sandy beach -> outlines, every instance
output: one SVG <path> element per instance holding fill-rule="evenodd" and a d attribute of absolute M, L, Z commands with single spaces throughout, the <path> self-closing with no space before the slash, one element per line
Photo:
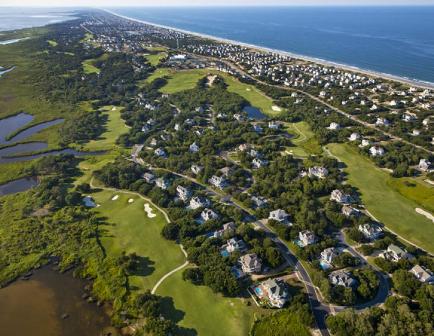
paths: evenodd
<path fill-rule="evenodd" d="M 176 31 L 195 36 L 212 40 L 223 43 L 239 45 L 258 51 L 263 51 L 290 57 L 319 64 L 326 66 L 331 66 L 345 70 L 362 74 L 377 78 L 395 81 L 416 87 L 423 88 L 434 89 L 434 83 L 422 81 L 414 79 L 402 77 L 390 74 L 378 72 L 353 66 L 342 64 L 313 57 L 293 53 L 286 51 L 269 48 L 233 40 L 221 38 L 219 37 L 195 32 L 155 23 L 143 20 L 136 19 L 122 15 L 107 9 L 101 9 L 106 12 L 124 19 L 149 25 L 170 30 Z"/>

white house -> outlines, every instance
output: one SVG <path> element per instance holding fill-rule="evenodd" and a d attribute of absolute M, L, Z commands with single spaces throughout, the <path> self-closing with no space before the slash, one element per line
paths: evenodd
<path fill-rule="evenodd" d="M 249 274 L 254 273 L 258 273 L 261 271 L 262 265 L 260 258 L 254 253 L 250 254 L 248 254 L 244 255 L 239 258 L 239 262 L 243 271 L 244 272 Z"/>
<path fill-rule="evenodd" d="M 265 197 L 259 196 L 252 196 L 251 199 L 253 203 L 254 203 L 256 208 L 260 208 L 265 206 L 268 202 L 268 201 Z"/>
<path fill-rule="evenodd" d="M 154 152 L 154 154 L 158 156 L 159 157 L 163 157 L 163 158 L 167 157 L 167 155 L 165 151 L 163 151 L 165 150 L 161 148 L 157 148 Z"/>
<path fill-rule="evenodd" d="M 360 210 L 357 209 L 347 205 L 344 205 L 341 210 L 342 214 L 344 214 L 346 217 L 357 216 L 360 214 Z"/>
<path fill-rule="evenodd" d="M 432 272 L 428 269 L 424 267 L 419 265 L 415 265 L 410 271 L 411 273 L 415 275 L 415 276 L 420 282 L 427 283 L 429 284 L 434 283 L 434 276 Z"/>
<path fill-rule="evenodd" d="M 323 250 L 320 255 L 320 260 L 330 265 L 332 264 L 334 258 L 338 255 L 338 251 L 337 249 L 333 247 L 330 247 Z"/>
<path fill-rule="evenodd" d="M 313 167 L 309 168 L 308 173 L 309 177 L 314 176 L 318 178 L 324 178 L 328 175 L 328 171 L 327 168 L 318 166 Z"/>
<path fill-rule="evenodd" d="M 217 219 L 219 216 L 212 210 L 208 208 L 205 208 L 201 213 L 201 217 L 205 222 L 211 220 Z"/>
<path fill-rule="evenodd" d="M 263 128 L 259 125 L 255 124 L 254 126 L 253 124 L 253 130 L 257 133 L 261 133 L 263 132 Z"/>
<path fill-rule="evenodd" d="M 190 208 L 194 210 L 202 207 L 206 207 L 210 205 L 210 204 L 209 200 L 203 197 L 197 196 L 196 196 L 192 198 L 191 199 L 189 204 Z"/>
<path fill-rule="evenodd" d="M 356 141 L 360 139 L 360 135 L 357 133 L 354 132 L 350 135 L 349 140 L 352 141 Z"/>
<path fill-rule="evenodd" d="M 184 187 L 180 185 L 178 185 L 176 189 L 178 197 L 184 202 L 188 200 L 191 194 L 190 190 L 189 189 Z"/>
<path fill-rule="evenodd" d="M 336 189 L 337 190 L 333 190 L 331 194 L 330 199 L 335 201 L 339 203 L 348 204 L 352 203 L 353 201 L 352 197 L 350 195 L 346 194 L 340 190 Z"/>
<path fill-rule="evenodd" d="M 299 238 L 300 242 L 303 247 L 310 245 L 316 242 L 316 238 L 315 234 L 311 231 L 307 230 L 304 230 L 299 232 Z"/>
<path fill-rule="evenodd" d="M 152 173 L 144 173 L 143 176 L 142 176 L 145 181 L 150 184 L 154 183 L 155 177 Z"/>
<path fill-rule="evenodd" d="M 246 245 L 244 241 L 240 239 L 241 240 L 234 239 L 236 238 L 232 238 L 230 239 L 229 239 L 224 247 L 225 248 L 227 252 L 231 253 L 237 251 L 243 251 L 247 249 Z"/>
<path fill-rule="evenodd" d="M 386 127 L 390 125 L 390 122 L 385 118 L 379 118 L 381 117 L 377 118 L 375 125 L 378 126 L 386 126 Z"/>
<path fill-rule="evenodd" d="M 370 141 L 367 139 L 362 139 L 362 141 L 360 145 L 358 146 L 362 148 L 365 147 L 366 147 L 370 145 Z"/>
<path fill-rule="evenodd" d="M 258 169 L 267 165 L 268 163 L 268 161 L 260 159 L 261 158 L 254 158 L 252 162 L 253 168 Z"/>
<path fill-rule="evenodd" d="M 289 301 L 290 295 L 286 285 L 283 281 L 276 279 L 269 279 L 262 282 L 260 286 L 263 292 L 269 300 L 271 306 L 277 308 L 281 308 Z"/>
<path fill-rule="evenodd" d="M 420 159 L 419 164 L 418 166 L 421 171 L 427 172 L 431 170 L 431 162 L 426 159 Z"/>
<path fill-rule="evenodd" d="M 370 240 L 375 240 L 379 238 L 384 235 L 382 228 L 379 226 L 375 224 L 370 224 L 366 223 L 364 224 L 360 224 L 358 228 L 358 229 L 365 237 L 366 238 Z"/>
<path fill-rule="evenodd" d="M 169 188 L 170 184 L 169 184 L 168 180 L 167 180 L 163 178 L 157 178 L 155 182 L 156 186 L 163 190 L 167 190 L 165 189 Z"/>
<path fill-rule="evenodd" d="M 199 151 L 199 146 L 195 143 L 197 142 L 193 142 L 189 147 L 189 151 L 193 153 L 195 153 Z"/>
<path fill-rule="evenodd" d="M 196 175 L 198 175 L 202 170 L 204 168 L 198 165 L 194 164 L 191 167 L 191 171 Z"/>
<path fill-rule="evenodd" d="M 224 224 L 222 228 L 222 229 L 215 231 L 213 235 L 214 238 L 218 238 L 222 237 L 226 234 L 232 234 L 235 232 L 236 226 L 234 222 L 229 222 L 225 224 Z"/>
<path fill-rule="evenodd" d="M 282 223 L 284 222 L 288 222 L 290 217 L 290 215 L 285 212 L 287 211 L 280 209 L 276 209 L 278 210 L 271 211 L 268 218 Z"/>
<path fill-rule="evenodd" d="M 349 288 L 354 286 L 358 283 L 357 282 L 348 272 L 342 270 L 338 270 L 338 271 L 331 272 L 328 277 L 331 283 L 336 286 L 343 286 Z"/>
<path fill-rule="evenodd" d="M 392 244 L 388 246 L 387 250 L 380 254 L 380 256 L 387 260 L 388 260 L 396 262 L 402 259 L 410 259 L 413 257 L 405 251 L 405 250 L 393 244 Z"/>
<path fill-rule="evenodd" d="M 384 148 L 383 148 L 379 146 L 373 146 L 369 149 L 370 154 L 374 157 L 379 156 L 383 156 L 385 152 Z"/>
<path fill-rule="evenodd" d="M 340 129 L 340 125 L 338 123 L 334 122 L 333 122 L 329 125 L 328 129 L 332 130 L 336 130 Z"/>
<path fill-rule="evenodd" d="M 217 188 L 222 189 L 226 186 L 227 183 L 224 177 L 215 175 L 214 175 L 209 179 L 209 183 Z"/>
<path fill-rule="evenodd" d="M 280 128 L 280 123 L 279 123 L 275 121 L 270 121 L 268 124 L 268 128 L 272 129 L 277 130 Z"/>

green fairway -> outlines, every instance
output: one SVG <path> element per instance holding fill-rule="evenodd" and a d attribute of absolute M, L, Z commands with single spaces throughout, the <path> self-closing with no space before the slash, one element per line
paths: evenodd
<path fill-rule="evenodd" d="M 53 40 L 49 40 L 46 42 L 48 42 L 50 46 L 54 47 L 58 45 L 59 44 L 55 41 Z"/>
<path fill-rule="evenodd" d="M 94 63 L 95 59 L 89 59 L 82 62 L 83 69 L 86 74 L 90 74 L 95 73 L 97 74 L 100 73 L 100 69 L 96 67 L 93 63 Z"/>
<path fill-rule="evenodd" d="M 85 145 L 83 149 L 89 151 L 107 150 L 111 149 L 116 146 L 115 142 L 120 135 L 128 132 L 128 128 L 125 126 L 124 122 L 121 118 L 121 113 L 120 115 L 121 108 L 113 106 L 106 106 L 101 109 L 103 114 L 107 115 L 108 119 L 105 125 L 106 131 L 96 140 L 92 140 Z"/>
<path fill-rule="evenodd" d="M 163 275 L 184 263 L 185 258 L 180 249 L 174 242 L 168 241 L 161 237 L 161 231 L 166 222 L 163 214 L 151 205 L 152 211 L 156 216 L 150 219 L 144 209 L 144 204 L 150 204 L 136 195 L 127 194 L 120 192 L 102 191 L 91 195 L 100 206 L 94 209 L 102 216 L 106 218 L 107 224 L 100 227 L 101 231 L 101 241 L 108 254 L 119 256 L 124 250 L 127 254 L 134 253 L 143 258 L 140 271 L 136 275 L 130 276 L 130 285 L 141 291 L 152 288 Z M 115 200 L 111 200 L 117 195 L 119 197 Z M 129 200 L 134 200 L 130 204 Z"/>
<path fill-rule="evenodd" d="M 389 228 L 406 239 L 434 254 L 434 223 L 416 212 L 415 208 L 421 207 L 418 203 L 404 196 L 392 187 L 395 183 L 396 179 L 392 178 L 388 173 L 378 168 L 368 159 L 360 155 L 357 151 L 346 144 L 330 144 L 325 147 L 346 164 L 345 170 L 348 174 L 349 183 L 359 189 L 363 203 L 372 214 Z M 419 195 L 420 201 L 428 201 L 424 196 Z M 432 199 L 432 191 L 429 197 Z"/>
<path fill-rule="evenodd" d="M 254 312 L 259 310 L 253 303 L 251 307 L 246 305 L 246 299 L 234 298 L 225 298 L 219 294 L 215 294 L 211 289 L 205 286 L 196 286 L 182 279 L 182 270 L 167 278 L 157 290 L 157 294 L 172 297 L 176 313 L 168 309 L 168 313 L 176 320 L 179 320 L 179 324 L 186 328 L 191 328 L 196 330 L 198 335 L 215 336 L 241 336 L 248 335 L 250 326 L 253 321 Z"/>
<path fill-rule="evenodd" d="M 322 149 L 315 136 L 308 123 L 301 121 L 303 122 L 291 123 L 285 123 L 285 128 L 288 132 L 294 136 L 291 140 L 295 147 L 292 147 L 288 149 L 294 155 L 298 157 L 307 157 L 310 155 L 318 155 L 322 153 Z"/>
<path fill-rule="evenodd" d="M 282 111 L 273 110 L 273 100 L 252 85 L 243 83 L 232 76 L 212 69 L 200 69 L 176 71 L 172 69 L 164 68 L 158 69 L 149 77 L 145 81 L 149 83 L 158 78 L 166 77 L 168 82 L 160 91 L 164 93 L 170 94 L 194 88 L 200 79 L 209 74 L 213 74 L 218 75 L 223 78 L 228 86 L 228 91 L 238 94 L 249 102 L 249 104 L 260 109 L 263 113 L 271 116 L 278 115 Z"/>
<path fill-rule="evenodd" d="M 150 54 L 145 56 L 145 57 L 149 62 L 152 66 L 155 66 L 159 64 L 161 60 L 167 56 L 167 53 L 165 52 L 160 52 L 156 54 Z"/>

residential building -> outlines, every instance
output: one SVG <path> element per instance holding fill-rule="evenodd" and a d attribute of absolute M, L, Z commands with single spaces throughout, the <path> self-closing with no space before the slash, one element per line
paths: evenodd
<path fill-rule="evenodd" d="M 311 231 L 307 230 L 304 230 L 299 232 L 299 237 L 300 245 L 303 247 L 310 245 L 316 242 L 316 238 L 315 234 Z"/>
<path fill-rule="evenodd" d="M 276 209 L 278 210 L 271 211 L 268 218 L 282 223 L 287 222 L 288 222 L 290 217 L 289 214 L 287 214 L 285 210 L 280 209 Z"/>
<path fill-rule="evenodd" d="M 359 210 L 348 205 L 344 205 L 341 210 L 342 214 L 343 214 L 347 217 L 349 217 L 356 216 L 356 217 L 360 215 L 360 211 Z"/>
<path fill-rule="evenodd" d="M 262 159 L 255 157 L 257 158 L 254 158 L 252 162 L 253 168 L 258 169 L 267 165 L 269 163 L 265 160 L 262 160 Z"/>
<path fill-rule="evenodd" d="M 329 125 L 328 129 L 332 130 L 336 130 L 340 129 L 340 125 L 338 123 L 334 122 L 333 122 Z"/>
<path fill-rule="evenodd" d="M 178 185 L 176 189 L 178 197 L 183 201 L 185 202 L 186 201 L 190 198 L 191 194 L 190 190 L 187 188 L 180 185 Z"/>
<path fill-rule="evenodd" d="M 323 250 L 320 255 L 320 260 L 330 265 L 332 264 L 334 257 L 336 257 L 338 255 L 338 251 L 337 249 L 333 247 L 330 247 Z"/>
<path fill-rule="evenodd" d="M 214 175 L 210 178 L 209 183 L 212 185 L 217 188 L 222 189 L 226 186 L 227 183 L 225 178 L 221 176 Z"/>
<path fill-rule="evenodd" d="M 428 172 L 431 170 L 431 162 L 426 159 L 420 159 L 419 164 L 418 166 L 421 171 Z"/>
<path fill-rule="evenodd" d="M 387 250 L 380 254 L 380 256 L 387 260 L 396 262 L 402 259 L 410 259 L 413 257 L 409 254 L 403 249 L 393 244 L 392 244 L 388 246 Z"/>
<path fill-rule="evenodd" d="M 352 133 L 349 138 L 350 141 L 355 141 L 359 140 L 360 136 L 358 133 Z"/>
<path fill-rule="evenodd" d="M 200 174 L 200 173 L 203 169 L 204 168 L 198 165 L 194 164 L 191 167 L 191 171 L 196 175 Z"/>
<path fill-rule="evenodd" d="M 193 142 L 189 147 L 189 151 L 193 153 L 195 153 L 199 151 L 199 146 L 195 143 L 197 142 Z"/>
<path fill-rule="evenodd" d="M 159 157 L 163 157 L 163 158 L 167 157 L 167 155 L 165 151 L 163 151 L 165 150 L 161 148 L 157 148 L 154 152 L 156 156 L 157 155 Z"/>
<path fill-rule="evenodd" d="M 265 198 L 261 196 L 252 196 L 251 199 L 254 204 L 255 207 L 257 208 L 261 208 L 265 206 L 268 202 L 269 201 Z"/>
<path fill-rule="evenodd" d="M 330 199 L 335 201 L 339 203 L 345 204 L 349 204 L 353 202 L 353 200 L 351 196 L 347 194 L 346 194 L 342 191 L 337 189 L 332 191 Z"/>
<path fill-rule="evenodd" d="M 309 177 L 314 176 L 318 178 L 324 178 L 328 175 L 328 171 L 327 168 L 323 167 L 316 166 L 314 167 L 309 168 L 308 173 Z"/>
<path fill-rule="evenodd" d="M 203 197 L 199 196 L 192 197 L 189 204 L 190 208 L 194 210 L 202 207 L 206 207 L 210 205 L 210 204 L 209 200 Z"/>
<path fill-rule="evenodd" d="M 375 123 L 376 126 L 386 126 L 386 127 L 390 125 L 390 122 L 385 118 L 379 118 L 381 117 L 377 118 L 377 119 Z"/>
<path fill-rule="evenodd" d="M 201 216 L 202 220 L 206 222 L 207 221 L 217 219 L 219 217 L 212 209 L 206 208 L 201 212 Z"/>
<path fill-rule="evenodd" d="M 364 224 L 360 224 L 358 228 L 359 231 L 364 235 L 366 239 L 373 240 L 374 240 L 378 239 L 384 235 L 384 233 L 382 229 L 379 225 L 366 223 Z"/>
<path fill-rule="evenodd" d="M 280 128 L 280 123 L 279 123 L 275 121 L 270 121 L 268 124 L 268 128 L 272 129 L 277 130 Z"/>
<path fill-rule="evenodd" d="M 376 157 L 376 156 L 380 156 L 384 155 L 385 151 L 384 148 L 383 148 L 379 146 L 373 146 L 369 149 L 371 156 Z"/>
<path fill-rule="evenodd" d="M 358 146 L 362 148 L 365 147 L 366 147 L 370 145 L 370 141 L 367 139 L 362 139 L 362 141 L 360 145 Z"/>
<path fill-rule="evenodd" d="M 244 251 L 247 249 L 246 245 L 244 241 L 240 239 L 241 240 L 234 239 L 236 238 L 232 238 L 230 239 L 229 239 L 224 247 L 225 248 L 227 252 L 231 253 L 237 251 Z"/>
<path fill-rule="evenodd" d="M 157 178 L 155 181 L 156 186 L 163 190 L 164 190 L 168 189 L 170 185 L 169 181 L 164 178 Z"/>
<path fill-rule="evenodd" d="M 336 286 L 343 286 L 348 288 L 353 287 L 357 284 L 357 281 L 347 272 L 342 270 L 338 270 L 338 271 L 331 272 L 328 276 L 331 283 Z"/>
<path fill-rule="evenodd" d="M 254 273 L 258 273 L 261 271 L 262 265 L 260 258 L 254 253 L 250 254 L 248 254 L 244 255 L 239 258 L 239 262 L 241 266 L 243 272 L 249 274 Z"/>
<path fill-rule="evenodd" d="M 255 124 L 254 126 L 253 124 L 253 128 L 256 133 L 261 133 L 263 132 L 263 128 L 259 125 Z"/>
<path fill-rule="evenodd" d="M 214 238 L 218 238 L 222 237 L 226 234 L 232 234 L 235 232 L 236 226 L 234 222 L 230 222 L 223 225 L 222 229 L 215 231 L 213 235 Z"/>
<path fill-rule="evenodd" d="M 154 183 L 155 177 L 152 173 L 146 172 L 148 173 L 144 173 L 143 176 L 142 176 L 145 181 L 150 184 Z"/>
<path fill-rule="evenodd" d="M 424 267 L 419 265 L 415 265 L 410 271 L 413 275 L 414 274 L 417 279 L 421 282 L 430 284 L 434 283 L 434 275 L 432 271 Z"/>
<path fill-rule="evenodd" d="M 263 292 L 267 297 L 269 301 L 271 306 L 277 308 L 281 308 L 290 300 L 290 295 L 287 286 L 284 281 L 277 279 L 269 279 L 262 282 L 260 286 Z"/>

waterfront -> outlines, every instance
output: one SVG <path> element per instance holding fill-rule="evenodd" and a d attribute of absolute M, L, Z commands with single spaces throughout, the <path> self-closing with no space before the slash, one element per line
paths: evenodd
<path fill-rule="evenodd" d="M 40 336 L 97 336 L 109 333 L 116 335 L 115 330 L 110 327 L 110 320 L 102 307 L 98 307 L 95 303 L 90 303 L 83 299 L 85 281 L 73 278 L 70 273 L 62 274 L 52 270 L 50 265 L 34 272 L 28 280 L 18 280 L 4 288 L 0 289 L 0 316 L 1 334 L 11 336 L 25 335 Z"/>
<path fill-rule="evenodd" d="M 362 8 L 350 7 L 310 7 L 216 8 L 145 8 L 111 8 L 114 13 L 136 19 L 225 39 L 310 57 L 319 61 L 326 61 L 389 75 L 426 82 L 434 82 L 434 34 L 433 7 L 366 7 Z"/>

